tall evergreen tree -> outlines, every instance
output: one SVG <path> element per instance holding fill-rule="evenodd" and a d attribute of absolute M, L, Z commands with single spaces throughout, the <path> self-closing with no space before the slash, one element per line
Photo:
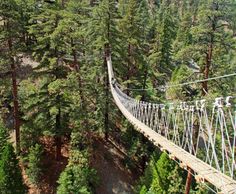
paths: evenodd
<path fill-rule="evenodd" d="M 2 24 L 1 26 L 0 24 L 0 42 L 2 46 L 0 54 L 1 59 L 0 61 L 0 65 L 5 67 L 3 68 L 6 73 L 6 71 L 10 73 L 11 77 L 11 81 L 12 89 L 11 88 L 13 99 L 13 105 L 14 125 L 15 135 L 16 141 L 16 145 L 17 151 L 20 151 L 20 120 L 19 109 L 18 94 L 17 73 L 16 74 L 17 68 L 17 50 L 19 50 L 20 43 L 19 34 L 20 27 L 19 25 L 19 21 L 18 6 L 15 0 L 11 0 L 9 1 L 5 0 L 1 0 L 0 3 L 0 17 Z"/>
<path fill-rule="evenodd" d="M 151 185 L 150 190 L 155 192 L 158 193 L 169 193 L 169 188 L 170 190 L 176 185 L 175 181 L 178 182 L 179 180 L 181 184 L 182 183 L 182 179 L 178 180 L 180 174 L 179 175 L 179 170 L 175 172 L 176 164 L 174 164 L 174 161 L 170 160 L 167 154 L 166 153 L 162 153 L 162 154 L 154 167 L 155 168 L 157 168 L 154 171 L 154 178 Z M 171 176 L 177 172 L 178 176 L 177 174 L 178 179 L 171 181 L 173 177 Z M 183 191 L 177 191 L 181 193 L 184 191 L 182 190 Z"/>
<path fill-rule="evenodd" d="M 166 2 L 163 2 L 159 10 L 158 15 L 158 22 L 156 30 L 156 34 L 155 38 L 153 42 L 152 50 L 150 52 L 150 56 L 149 56 L 151 64 L 153 65 L 153 68 L 157 69 L 159 73 L 159 77 L 162 75 L 160 74 L 164 75 L 163 80 L 167 81 L 171 74 L 171 71 L 175 68 L 175 64 L 173 64 L 172 55 L 173 51 L 172 44 L 175 38 L 177 29 L 176 26 L 176 22 L 174 18 L 173 17 L 170 6 L 170 3 Z M 158 84 L 160 85 L 165 83 L 159 79 L 160 83 Z"/>
<path fill-rule="evenodd" d="M 95 101 L 97 104 L 96 111 L 96 119 L 100 124 L 99 128 L 104 130 L 105 134 L 105 138 L 108 139 L 109 132 L 111 124 L 111 115 L 109 110 L 111 105 L 110 103 L 109 84 L 107 69 L 106 58 L 110 53 L 110 48 L 112 51 L 112 56 L 116 57 L 118 53 L 117 52 L 119 45 L 116 37 L 118 35 L 116 27 L 117 13 L 116 1 L 112 0 L 101 0 L 93 7 L 92 12 L 91 19 L 87 26 L 87 31 L 86 36 L 88 40 L 89 45 L 87 54 L 91 57 L 92 56 L 93 60 L 89 63 L 91 68 L 89 69 L 93 72 L 86 72 L 92 74 L 88 77 L 91 83 L 93 83 L 95 87 L 95 91 L 99 91 L 100 95 L 96 95 Z"/>
<path fill-rule="evenodd" d="M 146 1 L 138 1 L 130 0 L 128 1 L 121 1 L 119 4 L 119 10 L 121 17 L 119 21 L 118 25 L 122 40 L 122 56 L 121 54 L 122 60 L 122 67 L 121 64 L 119 70 L 122 74 L 121 75 L 126 77 L 124 84 L 126 84 L 129 89 L 132 83 L 136 86 L 133 87 L 140 87 L 146 89 L 149 70 L 150 67 L 148 66 L 146 57 L 148 50 L 148 45 L 147 45 L 149 29 L 148 28 L 150 22 L 149 19 L 150 19 L 147 6 Z M 126 91 L 129 93 L 129 90 Z"/>
<path fill-rule="evenodd" d="M 37 186 L 39 185 L 42 172 L 42 163 L 41 165 L 42 159 L 42 147 L 38 144 L 34 145 L 36 146 L 30 148 L 28 158 L 28 163 L 26 171 L 27 174 L 31 183 Z"/>
<path fill-rule="evenodd" d="M 89 159 L 88 148 L 86 145 L 88 141 L 87 139 L 80 135 L 84 133 L 78 132 L 73 132 L 72 135 L 71 144 L 71 148 L 69 162 L 64 171 L 62 172 L 58 181 L 59 185 L 57 189 L 57 193 L 60 194 L 69 193 L 88 194 L 93 193 L 94 188 L 97 184 L 96 171 L 89 166 Z"/>
<path fill-rule="evenodd" d="M 231 6 L 230 1 L 226 0 L 210 0 L 206 1 L 202 1 L 199 10 L 197 17 L 196 25 L 192 29 L 193 38 L 192 57 L 198 64 L 201 68 L 201 73 L 203 74 L 203 78 L 207 79 L 212 73 L 222 71 L 226 73 L 223 69 L 232 69 L 231 65 L 226 55 L 231 51 L 236 49 L 232 43 L 234 42 L 233 35 L 232 31 L 227 27 L 227 24 L 230 23 L 231 10 Z M 208 82 L 206 81 L 202 83 L 202 95 L 206 95 L 208 92 Z"/>
<path fill-rule="evenodd" d="M 1 193 L 10 194 L 25 194 L 26 192 L 26 188 L 23 182 L 21 171 L 19 166 L 18 161 L 14 152 L 14 149 L 12 145 L 8 143 L 8 144 L 5 145 L 0 162 L 0 191 Z"/>
<path fill-rule="evenodd" d="M 150 161 L 149 165 L 146 170 L 144 176 L 141 181 L 141 185 L 139 185 L 139 194 L 150 194 L 154 193 L 157 194 L 170 193 L 174 193 L 179 194 L 184 192 L 184 182 L 183 178 L 184 176 L 180 169 L 174 162 L 174 161 L 170 160 L 168 155 L 166 153 L 162 153 L 160 157 L 156 162 L 154 158 Z"/>
<path fill-rule="evenodd" d="M 30 102 L 32 103 L 26 111 L 30 111 L 34 110 L 34 115 L 33 113 L 34 120 L 38 122 L 41 129 L 41 131 L 46 131 L 53 135 L 54 137 L 56 148 L 56 158 L 60 160 L 62 141 L 61 139 L 62 135 L 66 133 L 68 124 L 68 110 L 70 105 L 67 100 L 65 89 L 67 88 L 66 84 L 66 80 L 68 72 L 68 68 L 66 68 L 63 59 L 64 51 L 64 47 L 62 47 L 61 42 L 55 39 L 55 33 L 62 18 L 61 13 L 64 8 L 59 1 L 53 3 L 41 3 L 40 12 L 32 16 L 31 20 L 34 24 L 30 26 L 30 34 L 36 38 L 37 44 L 35 48 L 35 57 L 40 63 L 35 71 L 35 78 L 39 79 L 38 90 L 28 97 L 36 99 Z"/>

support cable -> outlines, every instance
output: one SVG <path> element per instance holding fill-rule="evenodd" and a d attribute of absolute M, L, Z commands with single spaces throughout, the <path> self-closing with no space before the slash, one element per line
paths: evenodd
<path fill-rule="evenodd" d="M 220 76 L 213 77 L 205 79 L 199 80 L 188 82 L 183 83 L 179 84 L 165 85 L 160 86 L 156 88 L 149 89 L 147 88 L 148 89 L 138 88 L 126 88 L 122 87 L 123 90 L 138 91 L 147 91 L 156 89 L 159 90 L 164 90 L 170 88 L 182 86 L 190 85 L 204 82 L 209 81 L 225 78 L 232 77 L 232 76 L 236 76 L 236 72 L 234 73 L 228 74 Z"/>

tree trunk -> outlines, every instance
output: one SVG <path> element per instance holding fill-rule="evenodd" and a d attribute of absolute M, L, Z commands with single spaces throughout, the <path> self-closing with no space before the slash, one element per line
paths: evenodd
<path fill-rule="evenodd" d="M 18 94 L 18 90 L 17 81 L 16 76 L 17 78 L 16 71 L 16 66 L 14 58 L 11 56 L 10 55 L 11 69 L 12 86 L 13 102 L 14 110 L 13 114 L 14 118 L 14 123 L 15 137 L 16 149 L 17 153 L 19 153 L 21 149 L 20 146 L 20 122 L 19 111 Z M 9 51 L 12 52 L 12 40 L 10 39 L 9 38 L 8 43 Z"/>
<path fill-rule="evenodd" d="M 126 92 L 128 96 L 130 92 L 130 90 L 129 92 L 130 84 L 129 82 L 130 78 L 130 70 L 132 65 L 131 60 L 131 44 L 129 44 L 128 47 L 128 57 L 127 70 L 127 74 L 126 78 L 127 84 L 127 91 Z"/>
<path fill-rule="evenodd" d="M 75 48 L 73 50 L 72 48 L 73 56 L 73 65 L 76 72 L 79 73 L 80 67 L 79 63 L 78 65 L 77 52 Z M 74 47 L 75 46 L 73 42 L 73 39 L 72 41 L 72 47 Z M 79 75 L 79 82 L 81 80 Z"/>
<path fill-rule="evenodd" d="M 14 126 L 16 142 L 16 147 L 17 153 L 19 153 L 21 149 L 20 146 L 20 124 L 19 111 L 18 94 L 18 90 L 16 78 L 16 73 L 14 60 L 13 58 L 11 63 L 12 77 L 12 85 L 13 97 L 14 113 Z"/>
<path fill-rule="evenodd" d="M 146 92 L 145 92 L 147 80 L 148 72 L 148 67 L 147 64 L 144 72 L 144 77 L 142 89 L 143 89 L 142 96 L 141 100 L 142 98 L 142 101 L 145 101 L 145 96 Z"/>
<path fill-rule="evenodd" d="M 143 153 L 141 158 L 141 162 L 142 172 L 144 173 L 145 172 L 147 159 L 146 153 Z M 143 145 L 147 144 L 146 138 L 142 133 L 141 135 L 141 145 Z"/>
<path fill-rule="evenodd" d="M 56 131 L 55 139 L 56 149 L 56 160 L 60 160 L 62 155 L 61 152 L 62 143 L 61 138 L 61 110 L 59 106 L 58 114 L 56 116 L 56 125 L 55 123 Z M 60 101 L 60 96 L 57 96 L 57 102 L 59 105 Z"/>
<path fill-rule="evenodd" d="M 82 79 L 80 73 L 81 66 L 78 60 L 77 55 L 77 51 L 75 47 L 74 49 L 75 45 L 73 39 L 71 39 L 71 46 L 73 47 L 72 51 L 73 59 L 73 67 L 76 73 L 77 72 L 79 74 L 78 77 L 79 87 L 79 91 L 81 102 L 81 109 L 84 111 L 81 113 L 84 117 L 83 118 L 82 125 L 87 127 L 89 124 L 88 120 L 86 116 L 87 112 L 85 104 L 85 100 L 84 96 L 83 89 Z M 88 142 L 91 146 L 91 137 L 92 135 L 90 130 L 86 130 L 86 135 L 88 139 Z"/>
<path fill-rule="evenodd" d="M 208 79 L 209 77 L 210 67 L 211 69 L 212 57 L 213 53 L 214 41 L 215 36 L 214 34 L 216 30 L 216 26 L 217 22 L 215 17 L 213 17 L 211 21 L 211 28 L 212 32 L 210 34 L 210 41 L 208 47 L 208 49 L 206 55 L 206 61 L 205 68 L 203 72 L 204 76 L 204 79 Z M 206 81 L 202 83 L 202 95 L 205 96 L 208 92 L 208 82 Z M 218 3 L 215 9 L 216 10 L 218 10 Z"/>
<path fill-rule="evenodd" d="M 104 83 L 105 81 L 105 103 L 104 118 L 105 136 L 105 139 L 108 140 L 109 134 L 109 79 L 107 69 L 106 55 L 104 58 L 104 66 L 105 78 Z"/>
<path fill-rule="evenodd" d="M 209 72 L 210 70 L 212 57 L 213 45 L 211 42 L 210 44 L 207 55 L 206 56 L 206 63 L 204 71 L 203 70 L 204 79 L 208 79 L 209 77 Z M 202 96 L 205 96 L 208 92 L 208 81 L 204 81 L 202 84 Z"/>
<path fill-rule="evenodd" d="M 62 0 L 61 3 L 61 4 L 64 9 L 65 5 L 66 0 Z"/>
<path fill-rule="evenodd" d="M 105 95 L 105 103 L 104 118 L 105 136 L 105 140 L 108 140 L 109 136 L 109 77 L 107 68 L 107 64 L 106 57 L 108 57 L 110 54 L 110 45 L 109 43 L 104 45 L 104 64 L 103 62 L 105 77 L 104 81 Z M 108 16 L 107 31 L 107 39 L 110 40 L 110 24 L 111 16 L 109 12 L 108 11 Z"/>
<path fill-rule="evenodd" d="M 62 156 L 61 151 L 62 145 L 61 136 L 56 135 L 55 139 L 56 147 L 56 160 L 59 161 L 60 160 Z"/>
<path fill-rule="evenodd" d="M 208 51 L 206 55 L 206 63 L 205 68 L 203 72 L 204 76 L 204 79 L 208 79 L 209 78 L 209 74 L 212 60 L 213 46 L 214 37 L 215 36 L 211 35 L 211 39 L 208 49 Z M 205 96 L 208 92 L 208 81 L 204 81 L 202 84 L 202 95 Z"/>
<path fill-rule="evenodd" d="M 192 169 L 188 169 L 188 173 L 186 183 L 185 190 L 185 194 L 189 194 L 190 192 L 191 185 L 192 179 L 192 172 L 193 174 Z"/>
<path fill-rule="evenodd" d="M 93 7 L 94 6 L 96 1 L 94 0 L 90 0 L 90 6 Z"/>
<path fill-rule="evenodd" d="M 74 48 L 72 49 L 73 61 L 73 65 L 76 72 L 79 73 L 78 79 L 79 83 L 79 90 L 81 101 L 82 107 L 84 103 L 84 98 L 82 88 L 82 81 L 80 73 L 80 65 L 78 61 L 77 55 L 77 51 L 76 48 Z M 75 47 L 75 45 L 73 39 L 71 39 L 71 46 L 74 47 Z"/>

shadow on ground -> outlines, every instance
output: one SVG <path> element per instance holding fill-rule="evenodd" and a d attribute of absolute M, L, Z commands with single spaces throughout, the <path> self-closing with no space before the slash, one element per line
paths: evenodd
<path fill-rule="evenodd" d="M 132 194 L 133 186 L 135 181 L 133 177 L 135 176 L 127 169 L 122 165 L 122 161 L 124 157 L 111 142 L 100 139 L 95 141 L 95 152 L 93 157 L 92 166 L 97 170 L 100 181 L 99 187 L 96 190 L 96 194 Z"/>

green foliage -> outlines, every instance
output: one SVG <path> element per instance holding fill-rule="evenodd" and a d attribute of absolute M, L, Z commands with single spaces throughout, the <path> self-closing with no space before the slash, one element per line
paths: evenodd
<path fill-rule="evenodd" d="M 217 72 L 221 74 L 226 74 L 227 70 L 232 71 L 232 67 L 235 66 L 234 61 L 230 60 L 229 55 L 231 55 L 231 52 L 235 52 L 235 40 L 233 36 L 232 31 L 229 27 L 225 26 L 226 23 L 230 22 L 231 13 L 230 11 L 231 7 L 228 0 L 220 0 L 222 1 L 214 0 L 209 0 L 201 3 L 197 16 L 197 20 L 195 25 L 191 28 L 191 32 L 193 39 L 192 45 L 189 48 L 189 52 L 193 60 L 197 62 L 200 67 L 200 71 L 206 76 L 206 69 L 209 68 L 209 76 L 217 75 Z M 211 93 L 219 92 L 227 88 L 233 83 L 226 82 L 222 88 L 217 82 L 210 82 Z"/>
<path fill-rule="evenodd" d="M 88 166 L 88 156 L 86 151 L 84 151 L 72 150 L 70 154 L 71 154 L 68 165 L 67 165 L 66 169 L 62 172 L 58 181 L 59 185 L 57 189 L 57 193 L 60 194 L 72 193 L 81 194 L 91 194 L 92 192 L 92 187 L 96 186 L 98 182 L 97 178 L 96 171 Z"/>
<path fill-rule="evenodd" d="M 73 193 L 80 194 L 89 194 L 92 192 L 88 191 L 88 190 L 87 173 L 87 169 L 81 169 L 81 167 L 77 166 L 69 166 L 71 167 L 67 167 L 64 172 L 60 175 L 60 178 L 58 182 L 60 185 L 57 192 L 59 194 Z"/>
<path fill-rule="evenodd" d="M 213 191 L 217 189 L 213 188 L 215 187 L 213 186 L 208 183 L 200 183 L 196 186 L 195 191 L 191 191 L 194 193 L 199 194 L 211 194 L 216 193 Z M 208 189 L 210 188 L 213 190 Z"/>
<path fill-rule="evenodd" d="M 23 182 L 21 171 L 19 166 L 18 161 L 14 152 L 14 149 L 12 145 L 8 143 L 4 146 L 4 150 L 3 150 L 0 162 L 0 192 L 6 194 L 25 194 L 26 192 L 26 188 Z"/>
<path fill-rule="evenodd" d="M 89 145 L 89 141 L 86 137 L 84 133 L 84 131 L 77 130 L 79 131 L 74 130 L 71 134 L 71 140 L 70 142 L 71 150 L 75 150 L 86 151 L 88 149 Z M 72 157 L 74 156 L 72 155 L 71 155 Z"/>
<path fill-rule="evenodd" d="M 96 175 L 95 171 L 92 170 L 88 168 L 82 168 L 79 166 L 77 166 L 73 165 L 75 166 L 70 166 L 66 167 L 65 171 L 62 173 L 58 182 L 61 185 L 59 185 L 57 193 L 62 194 L 66 193 L 70 193 L 87 194 L 92 193 L 90 186 L 94 180 L 93 180 Z"/>
<path fill-rule="evenodd" d="M 170 75 L 172 70 L 174 69 L 174 67 L 172 59 L 172 53 L 173 51 L 172 44 L 175 38 L 176 34 L 176 24 L 170 9 L 164 2 L 160 9 L 158 15 L 159 22 L 156 28 L 156 35 L 155 37 L 153 46 L 150 54 L 149 59 L 154 68 L 158 68 L 159 72 L 164 73 L 164 75 Z M 163 79 L 169 78 L 165 76 Z"/>
<path fill-rule="evenodd" d="M 9 134 L 7 133 L 9 133 L 7 129 L 3 126 L 1 119 L 0 121 L 0 159 L 1 157 L 1 156 L 4 150 L 5 145 L 6 145 L 9 138 Z"/>
<path fill-rule="evenodd" d="M 124 142 L 125 147 L 127 150 L 128 155 L 124 160 L 124 165 L 131 170 L 134 170 L 138 167 L 134 164 L 138 162 L 144 167 L 145 164 L 143 163 L 153 151 L 154 149 L 152 145 L 148 140 L 144 138 L 142 134 L 139 133 L 129 124 L 123 126 L 126 128 L 126 131 L 121 134 L 120 141 L 123 142 Z"/>
<path fill-rule="evenodd" d="M 0 15 L 1 19 L 4 19 L 6 25 L 0 25 L 1 30 L 4 30 L 2 31 L 1 32 L 0 40 L 1 42 L 5 39 L 13 38 L 13 37 L 17 38 L 19 33 L 19 27 L 18 23 L 19 15 L 17 11 L 18 7 L 16 1 L 14 0 L 1 0 L 0 3 Z"/>
<path fill-rule="evenodd" d="M 22 119 L 21 134 L 23 152 L 29 155 L 28 174 L 34 184 L 39 183 L 41 149 L 38 145 L 41 138 L 46 135 L 55 136 L 55 141 L 65 136 L 71 136 L 71 155 L 69 163 L 59 182 L 58 193 L 92 193 L 90 186 L 94 175 L 88 165 L 89 161 L 88 147 L 91 143 L 91 133 L 98 134 L 105 131 L 113 135 L 115 130 L 119 131 L 118 140 L 126 149 L 128 153 L 125 163 L 130 168 L 135 168 L 134 161 L 142 162 L 149 159 L 154 147 L 147 143 L 146 139 L 134 130 L 132 126 L 128 125 L 112 102 L 107 82 L 107 70 L 104 54 L 109 48 L 112 52 L 112 58 L 116 76 L 120 84 L 129 88 L 137 88 L 146 90 L 126 91 L 129 95 L 143 100 L 159 102 L 169 100 L 193 100 L 200 97 L 202 86 L 198 84 L 168 89 L 166 93 L 158 90 L 159 86 L 169 84 L 178 84 L 198 79 L 231 73 L 235 71 L 236 58 L 235 53 L 236 15 L 235 0 L 181 0 L 177 1 L 111 0 L 89 1 L 85 0 L 53 1 L 19 0 L 0 0 L 0 79 L 1 117 L 5 117 L 8 112 L 12 113 L 11 74 L 10 59 L 14 58 L 16 64 L 17 76 L 21 77 L 19 54 L 27 48 L 29 52 L 39 64 L 33 67 L 31 76 L 23 80 L 17 80 L 20 86 L 19 93 L 19 100 Z M 167 155 L 162 155 L 158 161 L 151 161 L 144 174 L 138 192 L 143 193 L 179 193 L 182 189 L 184 176 L 174 164 L 168 159 Z M 209 82 L 208 98 L 235 92 L 236 78 Z M 7 137 L 5 128 L 0 125 L 0 156 L 4 151 Z M 11 50 L 7 45 L 11 39 L 13 46 Z M 209 67 L 209 75 L 205 74 Z"/>
<path fill-rule="evenodd" d="M 169 181 L 170 179 L 170 184 L 168 190 L 167 194 L 168 193 L 172 193 L 179 194 L 183 193 L 185 189 L 185 185 L 184 176 L 182 172 L 181 171 L 180 167 L 177 165 L 175 165 L 175 167 L 170 173 L 168 177 Z"/>
<path fill-rule="evenodd" d="M 58 183 L 59 185 L 57 189 L 57 193 L 62 194 L 71 193 L 86 194 L 93 193 L 94 188 L 97 186 L 98 180 L 97 176 L 96 171 L 89 166 L 89 160 L 90 156 L 88 151 L 88 147 L 89 147 L 88 141 L 84 136 L 84 134 L 80 131 L 74 130 L 72 134 L 71 135 L 71 140 L 70 145 L 71 147 L 69 160 L 67 165 L 65 169 L 61 174 L 59 178 Z"/>
<path fill-rule="evenodd" d="M 157 160 L 156 167 L 154 164 L 154 178 L 152 182 L 150 190 L 155 191 L 158 193 L 165 193 L 167 192 L 170 185 L 170 181 L 169 178 L 170 172 L 174 170 L 174 162 L 169 159 L 167 154 L 165 153 L 163 153 L 158 161 Z"/>
<path fill-rule="evenodd" d="M 145 173 L 141 180 L 139 185 L 137 187 L 136 193 L 143 194 L 149 194 L 153 193 L 157 194 L 170 193 L 179 193 L 179 194 L 184 192 L 184 185 L 183 174 L 178 166 L 173 162 L 175 161 L 170 160 L 168 155 L 164 151 L 161 155 L 157 162 L 156 163 L 154 157 L 150 162 L 148 166 L 145 171 Z"/>
<path fill-rule="evenodd" d="M 195 96 L 199 93 L 196 91 L 196 87 L 186 85 L 188 86 L 179 86 L 168 88 L 166 92 L 166 97 L 170 100 L 192 100 L 193 96 Z M 191 76 L 192 72 L 186 65 L 183 65 L 178 68 L 175 69 L 175 71 L 173 71 L 171 79 L 169 83 L 171 85 L 176 85 L 184 83 L 187 79 L 188 81 L 190 76 Z"/>
<path fill-rule="evenodd" d="M 140 194 L 146 194 L 147 193 L 147 189 L 145 185 L 143 186 L 142 187 L 140 191 Z"/>
<path fill-rule="evenodd" d="M 35 185 L 37 185 L 41 182 L 40 181 L 42 170 L 41 161 L 42 163 L 42 148 L 39 144 L 35 144 L 37 145 L 33 146 L 29 149 L 29 153 L 27 157 L 28 163 L 26 171 L 27 174 L 31 183 Z"/>
<path fill-rule="evenodd" d="M 147 2 L 142 0 L 140 1 L 128 0 L 130 1 L 122 1 L 118 4 L 118 8 L 119 14 L 121 18 L 118 22 L 118 28 L 120 36 L 120 46 L 123 50 L 119 50 L 119 54 L 123 61 L 119 61 L 120 64 L 116 71 L 118 71 L 121 76 L 125 78 L 120 81 L 128 88 L 141 88 L 145 89 L 151 87 L 152 87 L 150 76 L 152 73 L 151 66 L 150 66 L 147 58 L 148 52 L 150 46 L 147 42 L 151 39 L 149 36 L 152 21 L 149 13 L 148 12 L 148 7 Z M 148 92 L 142 91 L 141 96 L 138 92 L 132 91 L 128 91 L 128 93 L 136 95 L 140 95 L 143 100 L 148 99 L 154 96 Z M 116 63 L 115 59 L 112 60 Z"/>

